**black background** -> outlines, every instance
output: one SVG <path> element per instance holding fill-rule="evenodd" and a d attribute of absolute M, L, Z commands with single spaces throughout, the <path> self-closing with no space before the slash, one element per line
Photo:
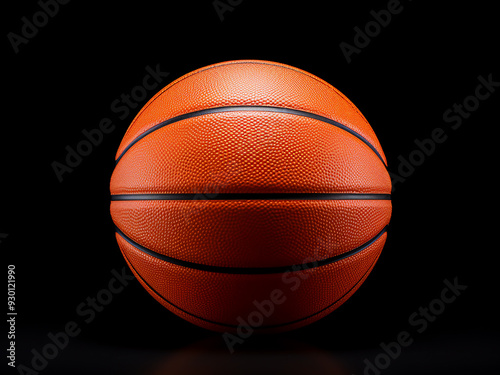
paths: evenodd
<path fill-rule="evenodd" d="M 493 93 L 454 131 L 443 119 L 444 112 L 474 93 L 480 75 L 500 82 L 497 20 L 493 10 L 478 3 L 453 3 L 436 6 L 435 2 L 402 1 L 403 10 L 348 64 L 339 47 L 340 42 L 353 43 L 355 25 L 361 28 L 372 19 L 369 11 L 387 8 L 387 2 L 277 2 L 245 0 L 220 20 L 211 2 L 73 2 L 60 6 L 59 12 L 16 54 L 6 36 L 4 40 L 4 117 L 0 134 L 2 207 L 0 219 L 1 251 L 8 264 L 16 264 L 17 293 L 16 362 L 31 367 L 32 349 L 41 350 L 49 341 L 46 334 L 63 330 L 67 321 L 78 321 L 82 331 L 41 373 L 52 374 L 108 373 L 119 374 L 215 373 L 298 373 L 363 374 L 365 357 L 371 360 L 381 351 L 379 343 L 394 341 L 401 330 L 410 331 L 414 342 L 384 371 L 388 374 L 487 373 L 497 369 L 498 338 L 495 267 L 499 243 L 493 240 L 498 222 L 496 192 L 498 167 L 493 164 L 496 148 L 498 92 Z M 282 62 L 305 70 L 333 84 L 355 103 L 371 123 L 385 151 L 391 172 L 397 173 L 400 155 L 405 158 L 416 148 L 414 140 L 429 138 L 434 128 L 442 127 L 448 137 L 403 183 L 397 184 L 393 196 L 393 215 L 386 246 L 379 262 L 361 289 L 333 314 L 307 327 L 276 336 L 252 337 L 229 356 L 220 335 L 196 327 L 167 311 L 144 291 L 135 280 L 87 325 L 77 314 L 75 307 L 107 286 L 112 269 L 120 271 L 125 264 L 114 238 L 114 230 L 109 213 L 109 183 L 116 151 L 126 128 L 147 99 L 121 121 L 109 104 L 141 83 L 148 65 L 170 73 L 161 86 L 195 69 L 218 62 L 238 59 L 258 59 Z M 67 145 L 75 147 L 83 138 L 81 130 L 97 128 L 102 117 L 110 117 L 117 128 L 60 183 L 51 167 L 54 161 L 64 162 Z M 439 296 L 446 280 L 456 279 L 468 288 L 421 334 L 409 325 L 407 317 Z M 40 8 L 35 1 L 10 2 L 3 16 L 3 34 L 21 33 L 23 15 L 30 19 Z M 2 358 L 1 368 L 15 373 Z"/>

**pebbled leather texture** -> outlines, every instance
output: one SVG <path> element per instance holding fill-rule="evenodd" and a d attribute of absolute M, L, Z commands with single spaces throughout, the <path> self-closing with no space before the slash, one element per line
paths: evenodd
<path fill-rule="evenodd" d="M 118 244 L 128 264 L 145 289 L 166 308 L 188 321 L 211 330 L 236 332 L 239 323 L 257 310 L 253 301 L 264 301 L 275 290 L 282 291 L 285 302 L 274 305 L 272 314 L 265 316 L 255 331 L 272 332 L 293 329 L 312 323 L 333 311 L 354 293 L 370 273 L 382 251 L 387 234 L 378 235 L 390 223 L 391 201 L 386 199 L 340 200 L 305 199 L 219 199 L 226 193 L 312 193 L 391 194 L 391 184 L 383 151 L 371 127 L 356 107 L 333 86 L 300 69 L 272 62 L 250 60 L 220 63 L 196 70 L 172 82 L 148 102 L 135 118 L 126 133 L 116 155 L 119 159 L 111 179 L 111 195 L 148 194 L 195 194 L 195 200 L 114 200 L 111 204 L 111 215 L 116 226 L 130 241 L 117 234 Z M 175 117 L 202 110 L 229 106 L 267 106 L 304 111 L 333 120 L 349 128 L 351 132 L 318 119 L 295 114 L 251 109 L 202 114 L 176 121 L 148 133 L 153 127 Z M 284 267 L 319 261 L 347 253 L 362 246 L 360 251 L 331 263 L 302 271 L 284 273 L 250 274 L 232 273 L 230 268 Z M 183 266 L 154 257 L 155 253 L 182 261 L 208 266 L 227 267 L 227 272 L 215 272 Z M 132 241 L 149 250 L 149 254 L 134 246 Z M 291 288 L 295 283 L 289 280 L 301 280 L 296 289 Z"/>
<path fill-rule="evenodd" d="M 212 330 L 234 332 L 242 320 L 247 323 L 251 314 L 256 314 L 260 311 L 272 311 L 258 327 L 254 326 L 257 331 L 283 331 L 297 328 L 311 323 L 332 312 L 357 290 L 372 268 L 379 256 L 385 241 L 386 233 L 364 251 L 334 263 L 306 271 L 260 275 L 244 275 L 207 272 L 166 263 L 137 250 L 117 235 L 117 241 L 127 261 L 135 275 L 141 283 L 155 299 L 168 309 L 190 322 Z M 269 307 L 272 292 L 279 291 L 283 294 Z M 267 310 L 260 310 L 258 306 L 267 305 Z"/>
<path fill-rule="evenodd" d="M 378 140 L 368 122 L 354 104 L 335 88 L 323 80 L 305 71 L 283 64 L 265 61 L 247 60 L 245 61 L 233 61 L 216 64 L 196 70 L 176 80 L 157 93 L 143 108 L 131 123 L 117 152 L 117 157 L 133 139 L 156 124 L 185 113 L 211 108 L 238 105 L 249 105 L 272 106 L 302 110 L 321 115 L 346 125 L 369 140 L 383 156 L 383 152 Z"/>
<path fill-rule="evenodd" d="M 282 200 L 210 201 L 122 201 L 112 202 L 111 209 L 113 217 L 120 229 L 128 238 L 157 253 L 181 260 L 207 265 L 231 267 L 275 267 L 302 264 L 305 259 L 320 260 L 336 256 L 361 246 L 373 238 L 388 224 L 389 218 L 387 214 L 391 206 L 390 202 L 385 200 L 348 201 Z"/>
<path fill-rule="evenodd" d="M 127 151 L 117 165 L 111 181 L 113 194 L 168 193 L 188 193 L 199 192 L 240 193 L 249 192 L 272 193 L 390 193 L 390 178 L 383 163 L 365 143 L 343 130 L 318 120 L 289 114 L 245 111 L 211 114 L 185 120 L 161 128 L 143 138 Z"/>

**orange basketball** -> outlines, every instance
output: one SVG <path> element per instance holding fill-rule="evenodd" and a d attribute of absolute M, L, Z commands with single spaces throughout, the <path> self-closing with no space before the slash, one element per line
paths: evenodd
<path fill-rule="evenodd" d="M 258 332 L 284 331 L 310 324 L 335 310 L 359 288 L 374 266 L 384 246 L 391 214 L 391 183 L 381 146 L 368 122 L 356 107 L 339 91 L 314 75 L 293 67 L 272 62 L 248 60 L 221 63 L 199 69 L 176 80 L 156 94 L 140 111 L 128 129 L 117 152 L 115 169 L 111 179 L 111 214 L 116 227 L 116 237 L 124 258 L 139 281 L 155 299 L 175 314 L 199 326 L 218 331 L 236 332 L 244 326 Z"/>

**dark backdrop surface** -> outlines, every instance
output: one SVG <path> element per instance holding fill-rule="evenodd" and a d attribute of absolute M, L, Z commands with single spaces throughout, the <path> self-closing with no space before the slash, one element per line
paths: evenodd
<path fill-rule="evenodd" d="M 7 366 L 9 359 L 2 356 L 2 373 L 47 374 L 218 374 L 222 373 L 401 374 L 457 374 L 498 372 L 497 276 L 497 188 L 496 141 L 500 87 L 497 16 L 493 9 L 479 3 L 440 3 L 419 1 L 333 2 L 237 1 L 105 2 L 72 2 L 32 1 L 10 2 L 2 14 L 4 66 L 4 116 L 0 139 L 2 206 L 0 218 L 0 250 L 6 263 L 2 271 L 7 282 L 7 265 L 16 265 L 15 363 L 18 369 Z M 260 59 L 285 63 L 310 72 L 334 85 L 356 104 L 371 123 L 385 151 L 394 182 L 393 213 L 387 244 L 374 270 L 356 294 L 330 316 L 302 329 L 274 336 L 251 336 L 230 355 L 220 334 L 200 329 L 165 310 L 133 279 L 105 305 L 88 311 L 88 298 L 95 298 L 117 273 L 129 272 L 118 248 L 109 211 L 109 183 L 117 147 L 134 115 L 160 88 L 188 72 L 213 63 L 238 59 Z M 82 131 L 98 128 L 102 120 L 110 119 L 114 129 L 69 171 L 58 177 L 53 168 L 54 162 L 64 163 L 69 148 L 75 148 L 85 137 Z M 119 112 L 112 104 L 140 84 L 149 67 L 169 74 L 147 97 Z M 455 283 L 456 299 L 441 303 L 444 288 Z M 398 350 L 392 343 L 402 337 L 412 344 Z M 3 323 L 4 349 L 9 349 L 8 323 Z M 76 336 L 65 340 L 64 330 L 68 327 Z M 389 21 L 386 9 L 394 10 Z M 418 146 L 427 145 L 426 154 Z M 433 136 L 441 141 L 429 143 Z"/>

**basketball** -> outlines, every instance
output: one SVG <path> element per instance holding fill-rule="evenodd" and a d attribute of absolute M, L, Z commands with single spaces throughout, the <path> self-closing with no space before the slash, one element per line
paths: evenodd
<path fill-rule="evenodd" d="M 141 109 L 127 130 L 116 154 L 116 165 L 111 178 L 111 214 L 116 230 L 116 239 L 125 260 L 139 282 L 159 303 L 178 316 L 201 327 L 221 332 L 242 332 L 244 328 L 264 333 L 296 329 L 321 319 L 342 305 L 363 283 L 375 265 L 385 243 L 391 214 L 391 182 L 383 150 L 371 126 L 355 105 L 333 86 L 308 72 L 287 65 L 266 61 L 249 60 L 225 62 L 205 67 L 184 75 L 161 90 Z"/>

